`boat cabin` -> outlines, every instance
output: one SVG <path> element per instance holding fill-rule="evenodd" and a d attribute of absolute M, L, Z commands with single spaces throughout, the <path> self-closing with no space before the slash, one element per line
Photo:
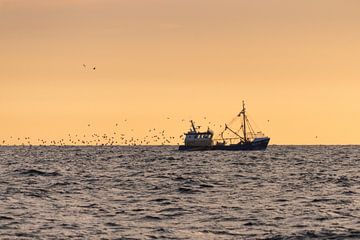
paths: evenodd
<path fill-rule="evenodd" d="M 206 132 L 198 132 L 196 129 L 193 121 L 191 121 L 192 127 L 193 128 L 188 131 L 190 132 L 185 133 L 185 146 L 199 147 L 208 146 L 212 146 L 213 144 L 213 139 L 212 141 L 213 135 L 213 130 L 212 132 L 209 128 Z"/>

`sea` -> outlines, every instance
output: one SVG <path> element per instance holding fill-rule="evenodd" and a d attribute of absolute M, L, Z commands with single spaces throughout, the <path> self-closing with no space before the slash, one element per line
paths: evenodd
<path fill-rule="evenodd" d="M 270 145 L 266 151 L 233 152 L 227 151 L 179 152 L 176 146 L 0 146 L 0 239 L 191 239 L 324 239 L 360 239 L 360 146 L 284 146 Z"/>

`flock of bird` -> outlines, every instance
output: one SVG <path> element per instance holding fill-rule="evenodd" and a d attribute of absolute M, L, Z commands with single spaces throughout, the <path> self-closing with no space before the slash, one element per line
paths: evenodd
<path fill-rule="evenodd" d="M 113 130 L 109 133 L 99 133 L 92 131 L 92 124 L 87 124 L 88 131 L 84 134 L 68 134 L 62 138 L 54 140 L 42 139 L 43 138 L 20 137 L 16 137 L 10 136 L 8 139 L 0 140 L 0 145 L 44 146 L 58 146 L 81 145 L 102 146 L 125 145 L 131 146 L 142 145 L 178 145 L 183 142 L 184 136 L 183 134 L 171 135 L 167 130 L 158 128 L 150 128 L 142 132 L 141 137 L 135 137 L 134 128 L 128 127 L 127 120 L 125 118 L 122 131 L 119 123 L 115 123 Z M 184 124 L 188 122 L 183 119 L 180 121 Z M 170 117 L 166 117 L 166 120 L 170 120 Z M 216 125 L 208 122 L 212 126 Z M 181 131 L 186 130 L 181 127 Z M 203 120 L 207 120 L 205 116 Z"/>
<path fill-rule="evenodd" d="M 146 136 L 141 137 L 127 136 L 127 134 L 116 131 L 111 132 L 113 133 L 101 134 L 97 133 L 87 134 L 69 134 L 65 137 L 57 140 L 48 140 L 39 138 L 33 139 L 30 137 L 16 137 L 10 136 L 10 138 L 6 140 L 0 140 L 0 145 L 29 145 L 27 146 L 36 145 L 53 145 L 57 146 L 80 145 L 98 145 L 102 146 L 115 145 L 128 145 L 132 146 L 139 145 L 166 145 L 175 144 L 179 145 L 183 141 L 184 135 L 177 136 L 172 136 L 168 135 L 166 130 L 162 129 L 150 128 L 145 135 Z M 89 66 L 85 63 L 81 65 L 85 69 L 90 69 L 95 72 L 96 66 L 87 67 Z M 208 126 L 214 127 L 218 125 L 208 122 Z M 120 125 L 116 122 L 115 127 L 117 127 Z M 207 117 L 202 118 L 207 122 Z M 180 121 L 185 123 L 185 118 Z M 170 120 L 170 116 L 165 119 Z M 129 130 L 133 133 L 133 128 Z M 88 127 L 92 126 L 88 123 Z M 126 123 L 127 119 L 124 120 Z M 219 126 L 222 128 L 222 125 Z"/>
<path fill-rule="evenodd" d="M 11 136 L 6 140 L 0 140 L 0 145 L 15 145 L 30 146 L 34 145 L 45 146 L 58 146 L 81 145 L 111 146 L 114 145 L 126 145 L 130 146 L 143 145 L 178 145 L 184 141 L 184 135 L 174 136 L 169 135 L 165 129 L 149 128 L 147 132 L 143 137 L 138 137 L 130 136 L 117 130 L 113 130 L 111 134 L 107 133 L 99 134 L 100 133 L 85 134 L 69 134 L 65 137 L 57 140 L 47 140 L 39 138 L 33 139 L 30 137 L 15 137 Z M 219 129 L 223 129 L 224 125 L 217 125 L 207 121 L 207 125 L 213 127 L 219 127 Z M 114 127 L 118 127 L 119 125 L 117 122 Z M 132 132 L 135 130 L 130 127 L 130 131 Z M 180 121 L 185 123 L 185 118 Z M 170 116 L 165 119 L 170 120 Z M 315 136 L 315 139 L 318 139 L 318 136 Z M 91 123 L 86 126 L 90 127 Z M 202 118 L 206 121 L 206 117 Z M 126 118 L 123 122 L 127 122 Z"/>

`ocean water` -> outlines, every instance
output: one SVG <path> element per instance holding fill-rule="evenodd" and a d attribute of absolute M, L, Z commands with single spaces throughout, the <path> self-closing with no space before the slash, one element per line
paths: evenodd
<path fill-rule="evenodd" d="M 190 239 L 360 239 L 360 146 L 270 146 L 267 151 L 255 152 L 224 152 L 220 151 L 200 152 L 178 152 L 176 147 L 122 147 L 0 147 L 0 239 Z"/>

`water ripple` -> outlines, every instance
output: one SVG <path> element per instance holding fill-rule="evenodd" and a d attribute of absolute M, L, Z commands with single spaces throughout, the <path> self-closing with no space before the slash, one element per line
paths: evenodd
<path fill-rule="evenodd" d="M 0 147 L 0 228 L 1 239 L 212 239 L 360 239 L 360 181 L 359 170 L 360 148 L 356 146 L 270 146 L 268 150 L 263 152 L 178 152 L 175 147 Z"/>

